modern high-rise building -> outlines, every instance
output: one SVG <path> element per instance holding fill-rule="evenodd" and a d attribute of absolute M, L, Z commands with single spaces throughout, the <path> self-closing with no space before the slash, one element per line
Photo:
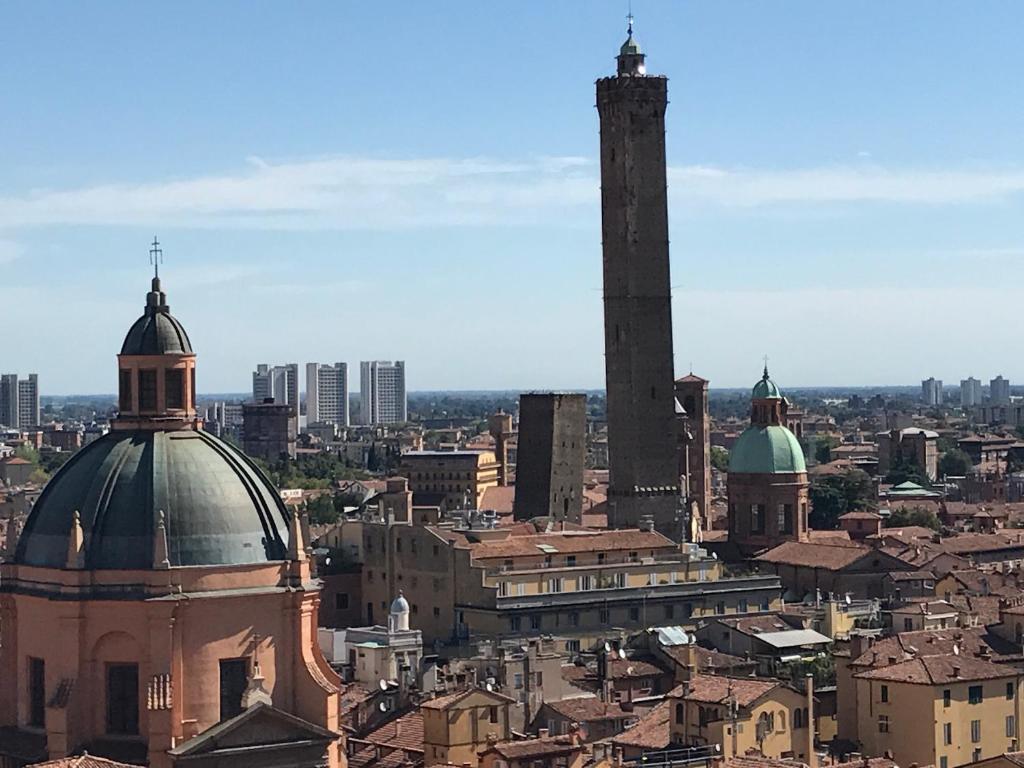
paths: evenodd
<path fill-rule="evenodd" d="M 41 420 L 38 374 L 30 374 L 27 379 L 19 379 L 18 374 L 5 374 L 0 377 L 0 425 L 22 429 L 40 426 Z"/>
<path fill-rule="evenodd" d="M 922 400 L 925 405 L 934 406 L 942 405 L 943 401 L 943 382 L 932 377 L 922 381 L 921 385 L 922 389 Z"/>
<path fill-rule="evenodd" d="M 960 381 L 960 400 L 962 408 L 971 408 L 981 404 L 982 400 L 982 386 L 981 381 L 972 377 Z"/>
<path fill-rule="evenodd" d="M 361 422 L 368 425 L 381 424 L 403 423 L 408 420 L 405 366 L 403 361 L 361 361 L 360 402 Z"/>
<path fill-rule="evenodd" d="M 990 381 L 990 399 L 993 405 L 1008 405 L 1010 402 L 1010 381 L 1000 375 Z"/>
<path fill-rule="evenodd" d="M 677 540 L 682 536 L 681 502 L 674 386 L 665 145 L 666 77 L 646 75 L 645 56 L 632 36 L 632 26 L 618 56 L 616 76 L 599 79 L 596 86 L 600 128 L 604 308 L 609 467 L 608 525 L 612 528 L 636 528 L 643 518 L 653 519 L 656 530 Z"/>
<path fill-rule="evenodd" d="M 259 364 L 253 374 L 253 401 L 257 403 L 263 403 L 271 399 L 278 404 L 286 404 L 292 406 L 297 414 L 299 413 L 299 373 L 297 364 L 292 363 L 287 365 L 275 366 L 269 366 L 265 364 Z"/>
<path fill-rule="evenodd" d="M 2 374 L 0 378 L 0 425 L 17 429 L 19 420 L 18 393 L 18 379 L 17 374 Z"/>
<path fill-rule="evenodd" d="M 306 363 L 306 402 L 307 424 L 323 422 L 345 427 L 350 425 L 348 373 L 347 363 L 338 362 L 333 365 L 314 363 Z"/>

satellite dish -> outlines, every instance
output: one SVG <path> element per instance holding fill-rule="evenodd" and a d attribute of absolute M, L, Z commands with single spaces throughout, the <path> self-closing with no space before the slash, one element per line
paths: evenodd
<path fill-rule="evenodd" d="M 610 653 L 612 649 L 611 650 L 611 645 L 606 641 L 604 644 L 604 649 L 605 653 Z"/>
<path fill-rule="evenodd" d="M 953 654 L 958 656 L 960 654 L 960 650 L 958 645 L 954 644 L 953 647 Z"/>
<path fill-rule="evenodd" d="M 490 683 L 486 683 L 485 687 L 486 691 L 491 692 L 493 691 L 493 685 Z"/>
<path fill-rule="evenodd" d="M 847 605 L 851 605 L 851 598 L 849 594 L 845 594 L 845 602 Z"/>
<path fill-rule="evenodd" d="M 712 557 L 714 560 L 718 560 L 718 556 L 716 552 L 712 552 Z"/>
<path fill-rule="evenodd" d="M 620 659 L 625 660 L 627 656 L 627 655 L 624 649 L 619 649 L 618 654 Z"/>
<path fill-rule="evenodd" d="M 628 666 L 626 671 L 628 675 L 632 675 L 634 672 L 634 667 L 632 666 Z"/>
<path fill-rule="evenodd" d="M 381 691 L 385 691 L 388 689 L 388 685 L 386 680 L 382 679 L 379 682 L 379 687 Z"/>
<path fill-rule="evenodd" d="M 387 709 L 387 704 L 384 702 L 380 702 L 378 706 L 379 711 L 383 713 L 386 713 L 388 708 Z"/>

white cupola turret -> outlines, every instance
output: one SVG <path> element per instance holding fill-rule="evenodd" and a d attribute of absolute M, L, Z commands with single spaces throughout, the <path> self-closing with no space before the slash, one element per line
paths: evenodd
<path fill-rule="evenodd" d="M 409 623 L 410 605 L 400 590 L 399 596 L 392 603 L 390 608 L 389 627 L 389 632 L 409 631 Z"/>

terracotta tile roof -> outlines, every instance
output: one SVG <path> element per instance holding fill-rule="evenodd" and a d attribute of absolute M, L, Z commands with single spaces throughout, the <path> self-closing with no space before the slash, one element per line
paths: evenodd
<path fill-rule="evenodd" d="M 339 700 L 339 714 L 343 719 L 347 716 L 362 703 L 375 694 L 373 691 L 360 683 L 348 683 L 343 686 Z"/>
<path fill-rule="evenodd" d="M 853 543 L 847 530 L 808 530 L 808 539 L 813 543 L 822 543 L 836 545 L 848 545 Z"/>
<path fill-rule="evenodd" d="M 999 616 L 1001 597 L 997 595 L 982 596 L 978 595 L 951 595 L 949 601 L 959 613 L 976 617 L 977 624 L 984 626 L 999 623 Z"/>
<path fill-rule="evenodd" d="M 941 543 L 944 550 L 956 554 L 962 554 L 997 551 L 1007 549 L 1024 548 L 1024 533 L 1007 534 L 1003 533 L 965 533 L 943 539 Z"/>
<path fill-rule="evenodd" d="M 807 764 L 799 761 L 787 759 L 777 759 L 760 756 L 736 756 L 724 760 L 721 764 L 721 768 L 808 768 Z"/>
<path fill-rule="evenodd" d="M 865 520 L 878 521 L 882 519 L 877 513 L 865 510 L 855 510 L 839 516 L 838 520 Z"/>
<path fill-rule="evenodd" d="M 788 565 L 818 568 L 832 571 L 839 570 L 876 551 L 863 545 L 843 546 L 831 543 L 793 542 L 785 542 L 754 558 L 756 561 Z"/>
<path fill-rule="evenodd" d="M 585 527 L 595 529 L 607 529 L 608 523 L 607 514 L 591 513 L 586 513 L 582 515 L 582 522 Z"/>
<path fill-rule="evenodd" d="M 114 761 L 99 757 L 96 757 L 86 754 L 80 756 L 68 757 L 42 763 L 34 764 L 28 768 L 140 768 L 135 765 Z"/>
<path fill-rule="evenodd" d="M 787 622 L 776 614 L 762 614 L 764 615 L 738 618 L 718 618 L 719 623 L 726 625 L 741 633 L 755 636 L 764 633 L 786 631 L 798 628 Z"/>
<path fill-rule="evenodd" d="M 921 526 L 904 526 L 900 527 L 890 527 L 884 528 L 879 535 L 880 538 L 886 538 L 893 537 L 903 541 L 909 541 L 919 539 L 931 540 L 935 533 L 932 529 Z"/>
<path fill-rule="evenodd" d="M 487 691 L 482 688 L 469 688 L 443 695 L 421 703 L 419 707 L 434 710 L 442 710 L 451 707 L 474 694 L 480 694 L 487 698 L 492 699 L 495 704 L 513 702 L 515 701 L 508 697 L 493 691 Z"/>
<path fill-rule="evenodd" d="M 725 704 L 731 697 L 735 697 L 738 705 L 742 707 L 750 705 L 759 698 L 782 685 L 780 681 L 748 678 L 698 674 L 694 676 L 690 683 L 688 692 L 681 695 L 687 700 L 704 703 Z"/>
<path fill-rule="evenodd" d="M 926 570 L 916 570 L 912 571 L 895 571 L 888 574 L 887 575 L 891 581 L 896 582 L 914 581 L 919 580 L 936 579 L 935 575 L 932 571 Z"/>
<path fill-rule="evenodd" d="M 568 720 L 580 723 L 624 719 L 635 719 L 636 715 L 623 709 L 618 702 L 609 703 L 590 696 L 584 697 L 544 702 L 547 707 Z"/>
<path fill-rule="evenodd" d="M 727 670 L 738 667 L 746 667 L 755 662 L 743 658 L 711 649 L 707 649 L 700 646 L 694 646 L 695 658 L 698 671 L 703 672 L 713 670 Z M 686 663 L 686 648 L 682 646 L 667 646 L 660 650 L 680 664 Z"/>
<path fill-rule="evenodd" d="M 643 716 L 638 722 L 613 738 L 613 744 L 623 746 L 654 750 L 666 749 L 671 741 L 671 725 L 670 721 L 672 701 L 667 700 L 660 703 Z"/>
<path fill-rule="evenodd" d="M 500 514 L 505 513 L 512 513 L 515 494 L 515 486 L 491 486 L 484 489 L 479 506 L 482 509 L 494 510 Z"/>
<path fill-rule="evenodd" d="M 872 757 L 870 758 L 863 758 L 859 760 L 834 764 L 829 768 L 898 768 L 897 764 L 892 759 L 884 757 Z"/>
<path fill-rule="evenodd" d="M 973 657 L 981 653 L 990 653 L 996 660 L 1015 650 L 1011 644 L 987 632 L 984 628 L 926 630 L 902 632 L 875 642 L 869 649 L 851 661 L 851 666 L 863 668 L 885 666 L 918 657 L 937 656 L 953 656 L 953 646 L 959 647 L 962 657 Z"/>
<path fill-rule="evenodd" d="M 394 748 L 423 751 L 424 747 L 424 734 L 423 715 L 417 710 L 413 710 L 378 727 L 363 737 L 365 741 Z"/>
<path fill-rule="evenodd" d="M 491 745 L 484 753 L 492 751 L 510 760 L 519 760 L 536 757 L 542 757 L 584 750 L 572 735 L 563 735 L 551 737 L 501 742 Z"/>
<path fill-rule="evenodd" d="M 473 557 L 477 560 L 546 554 L 539 546 L 552 547 L 557 554 L 603 551 L 628 550 L 674 550 L 679 547 L 665 536 L 657 532 L 626 529 L 608 531 L 593 531 L 585 530 L 511 537 L 501 540 L 476 543 L 471 545 Z"/>
<path fill-rule="evenodd" d="M 930 685 L 958 682 L 1015 677 L 1020 673 L 1014 668 L 963 655 L 950 654 L 946 656 L 927 656 L 872 669 L 856 674 L 857 678 Z"/>

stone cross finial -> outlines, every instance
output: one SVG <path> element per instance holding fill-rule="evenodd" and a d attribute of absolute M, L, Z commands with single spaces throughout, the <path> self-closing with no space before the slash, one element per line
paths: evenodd
<path fill-rule="evenodd" d="M 163 252 L 156 236 L 155 236 L 149 252 L 150 256 L 150 262 L 154 267 L 154 275 L 155 279 L 159 279 L 159 265 L 163 260 Z"/>

